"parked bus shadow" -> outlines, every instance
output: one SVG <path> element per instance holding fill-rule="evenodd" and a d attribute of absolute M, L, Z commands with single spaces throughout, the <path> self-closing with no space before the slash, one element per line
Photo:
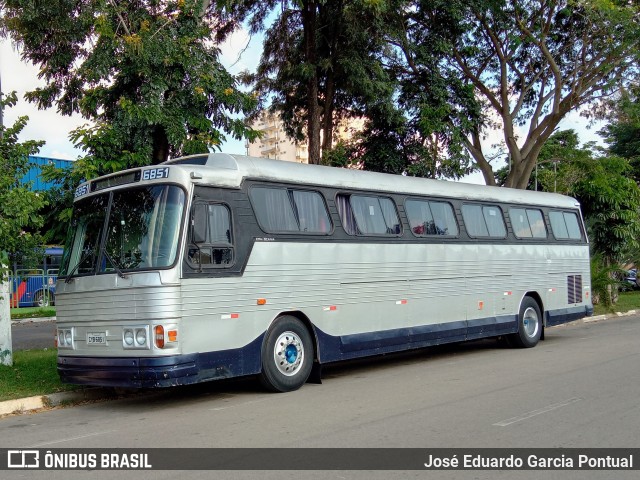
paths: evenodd
<path fill-rule="evenodd" d="M 178 403 L 183 404 L 195 404 L 205 401 L 213 400 L 224 405 L 226 401 L 239 396 L 254 397 L 262 394 L 269 395 L 262 387 L 255 376 L 251 376 L 205 382 L 197 384 L 172 387 L 164 389 L 115 389 L 113 396 L 120 397 L 119 408 L 138 408 L 142 402 L 146 408 L 166 408 Z M 322 373 L 322 381 L 328 381 L 345 376 L 354 376 L 366 370 L 401 367 L 412 364 L 470 355 L 476 355 L 480 352 L 501 349 L 511 349 L 503 339 L 490 338 L 465 342 L 434 346 L 425 348 L 339 362 L 323 366 Z"/>

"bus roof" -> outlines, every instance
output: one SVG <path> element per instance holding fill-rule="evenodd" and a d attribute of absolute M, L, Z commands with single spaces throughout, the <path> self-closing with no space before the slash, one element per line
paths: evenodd
<path fill-rule="evenodd" d="M 560 194 L 472 184 L 414 177 L 316 165 L 301 164 L 286 161 L 220 153 L 212 153 L 208 155 L 197 155 L 169 160 L 164 165 L 179 165 L 197 171 L 202 177 L 201 182 L 216 184 L 216 172 L 223 170 L 237 172 L 240 182 L 245 179 L 257 179 L 271 181 L 338 188 L 418 195 L 427 195 L 436 197 L 535 205 L 568 208 L 575 208 L 579 205 L 576 199 Z"/>

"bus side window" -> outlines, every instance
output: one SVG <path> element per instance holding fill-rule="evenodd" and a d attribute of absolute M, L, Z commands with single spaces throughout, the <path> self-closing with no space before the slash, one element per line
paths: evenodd
<path fill-rule="evenodd" d="M 234 262 L 234 255 L 233 240 L 230 210 L 223 204 L 195 204 L 192 219 L 193 223 L 192 236 L 192 245 L 189 246 L 187 258 L 189 263 L 193 266 L 200 266 L 204 268 L 219 267 L 228 267 Z"/>
<path fill-rule="evenodd" d="M 549 214 L 552 232 L 556 239 L 565 240 L 580 240 L 582 236 L 577 215 L 573 212 L 550 211 Z"/>
<path fill-rule="evenodd" d="M 421 237 L 434 235 L 453 236 L 458 234 L 458 228 L 453 209 L 450 203 L 445 202 L 410 199 L 405 202 L 405 208 L 412 232 L 416 236 Z"/>
<path fill-rule="evenodd" d="M 515 236 L 520 239 L 527 238 L 546 238 L 547 234 L 546 229 L 541 211 L 536 209 L 510 208 L 509 211 L 509 215 Z"/>
<path fill-rule="evenodd" d="M 355 194 L 350 195 L 344 194 L 338 194 L 336 198 L 336 203 L 341 220 L 346 233 L 350 235 L 397 235 L 401 234 L 401 225 L 394 202 L 390 198 Z"/>
<path fill-rule="evenodd" d="M 463 204 L 462 207 L 463 220 L 468 233 L 472 237 L 481 237 L 506 238 L 506 228 L 501 210 L 498 206 L 487 205 Z"/>
<path fill-rule="evenodd" d="M 295 233 L 302 232 L 312 234 L 327 234 L 331 232 L 332 226 L 324 200 L 318 191 L 289 189 L 280 187 L 266 187 L 256 186 L 251 189 L 249 193 L 259 226 L 267 233 Z"/>

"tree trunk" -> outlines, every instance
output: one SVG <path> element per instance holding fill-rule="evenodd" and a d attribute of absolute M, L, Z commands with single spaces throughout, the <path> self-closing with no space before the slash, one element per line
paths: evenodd
<path fill-rule="evenodd" d="M 322 153 L 330 151 L 333 145 L 333 133 L 335 129 L 334 120 L 335 102 L 336 82 L 335 73 L 338 68 L 337 62 L 339 57 L 338 44 L 340 38 L 342 34 L 342 30 L 344 7 L 342 2 L 336 1 L 329 9 L 327 4 L 320 5 L 319 9 L 320 19 L 320 28 L 323 32 L 321 43 L 324 48 L 319 47 L 322 57 L 330 61 L 330 68 L 326 70 L 323 95 L 322 124 Z"/>
<path fill-rule="evenodd" d="M 156 165 L 161 163 L 169 159 L 169 142 L 165 131 L 162 126 L 156 126 L 154 130 L 153 137 L 153 143 L 152 164 Z"/>
<path fill-rule="evenodd" d="M 323 111 L 323 128 L 322 151 L 327 152 L 332 149 L 334 122 L 333 121 L 335 85 L 333 74 L 330 71 L 327 78 L 324 106 Z"/>
<path fill-rule="evenodd" d="M 305 60 L 308 65 L 310 73 L 307 82 L 307 127 L 309 164 L 320 164 L 320 108 L 318 104 L 318 94 L 319 90 L 318 85 L 316 39 L 317 15 L 317 4 L 315 0 L 307 0 L 303 2 L 303 25 L 305 49 Z"/>

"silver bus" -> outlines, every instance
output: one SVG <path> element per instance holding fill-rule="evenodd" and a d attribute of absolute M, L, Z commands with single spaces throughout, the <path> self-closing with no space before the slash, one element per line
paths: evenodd
<path fill-rule="evenodd" d="M 535 347 L 548 327 L 592 314 L 588 244 L 578 202 L 563 195 L 474 185 L 215 153 L 174 159 L 160 165 L 137 168 L 97 178 L 78 186 L 57 287 L 58 370 L 63 381 L 77 384 L 129 387 L 163 387 L 254 374 L 272 391 L 291 391 L 319 374 L 321 364 L 486 337 L 503 337 L 516 347 Z"/>

